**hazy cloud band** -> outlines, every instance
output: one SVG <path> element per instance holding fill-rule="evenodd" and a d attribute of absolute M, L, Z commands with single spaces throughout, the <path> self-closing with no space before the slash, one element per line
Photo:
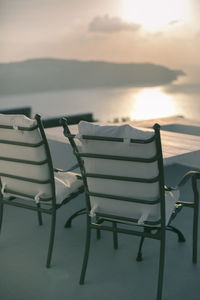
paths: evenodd
<path fill-rule="evenodd" d="M 89 30 L 92 32 L 107 32 L 107 33 L 123 31 L 136 31 L 140 29 L 141 25 L 134 23 L 129 23 L 124 21 L 120 18 L 116 16 L 112 17 L 109 16 L 109 15 L 106 15 L 102 16 L 97 16 L 90 22 L 89 26 Z"/>

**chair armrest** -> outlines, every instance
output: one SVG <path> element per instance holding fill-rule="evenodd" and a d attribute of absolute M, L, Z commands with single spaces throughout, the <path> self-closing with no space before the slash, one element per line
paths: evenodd
<path fill-rule="evenodd" d="M 70 168 L 66 170 L 61 169 L 57 168 L 54 168 L 54 171 L 57 172 L 66 172 L 71 171 L 79 167 L 79 164 L 78 163 L 76 164 Z"/>
<path fill-rule="evenodd" d="M 193 180 L 200 179 L 200 172 L 196 171 L 190 171 L 186 173 L 181 179 L 177 186 L 178 188 L 182 186 L 191 178 L 195 179 Z"/>
<path fill-rule="evenodd" d="M 173 187 L 165 185 L 164 188 L 165 191 L 172 191 L 177 190 L 177 187 Z"/>
<path fill-rule="evenodd" d="M 199 193 L 197 187 L 197 179 L 200 179 L 200 172 L 196 171 L 189 171 L 183 176 L 178 184 L 174 187 L 163 186 L 166 191 L 171 191 L 176 190 L 183 186 L 190 178 L 192 182 L 192 187 L 194 195 L 194 201 L 188 202 L 179 200 L 178 202 L 177 200 L 177 204 L 180 205 L 191 207 L 196 207 L 197 212 L 198 211 L 199 201 Z"/>
<path fill-rule="evenodd" d="M 183 186 L 191 177 L 193 180 L 200 179 L 200 172 L 196 171 L 188 171 L 188 172 L 184 174 L 184 175 L 176 186 L 173 187 L 165 185 L 165 187 L 164 187 L 166 191 L 171 191 L 176 190 Z"/>

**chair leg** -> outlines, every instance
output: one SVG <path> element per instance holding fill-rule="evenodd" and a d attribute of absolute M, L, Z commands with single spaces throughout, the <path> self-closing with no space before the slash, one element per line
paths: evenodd
<path fill-rule="evenodd" d="M 178 242 L 185 242 L 185 238 L 181 231 L 174 227 L 175 226 L 168 225 L 166 228 L 166 229 L 176 233 L 178 236 Z"/>
<path fill-rule="evenodd" d="M 198 221 L 199 203 L 199 198 L 197 186 L 197 182 L 195 178 L 192 178 L 192 184 L 194 195 L 194 207 L 193 224 L 193 253 L 192 260 L 195 265 L 197 262 L 197 256 L 198 238 Z"/>
<path fill-rule="evenodd" d="M 197 262 L 197 255 L 198 239 L 198 210 L 195 206 L 194 210 L 193 227 L 193 257 L 192 259 L 194 264 L 198 263 Z"/>
<path fill-rule="evenodd" d="M 164 273 L 165 254 L 165 235 L 166 237 L 165 228 L 163 231 L 161 228 L 161 232 L 160 249 L 159 267 L 158 281 L 157 294 L 157 300 L 161 300 L 162 298 L 163 281 Z"/>
<path fill-rule="evenodd" d="M 86 209 L 84 208 L 82 209 L 77 211 L 72 215 L 69 217 L 64 226 L 66 228 L 70 228 L 71 226 L 72 220 L 76 217 L 86 213 Z"/>
<path fill-rule="evenodd" d="M 140 240 L 140 242 L 138 252 L 136 259 L 136 261 L 139 261 L 137 262 L 142 261 L 142 248 L 145 237 L 143 235 Z"/>
<path fill-rule="evenodd" d="M 139 247 L 137 255 L 136 260 L 137 261 L 139 262 L 143 260 L 142 255 L 142 249 L 145 237 L 146 236 L 141 236 Z M 148 228 L 144 227 L 144 232 L 151 233 L 151 228 Z"/>
<path fill-rule="evenodd" d="M 83 261 L 81 274 L 79 283 L 82 285 L 84 284 L 85 276 L 88 260 L 90 247 L 91 235 L 90 218 L 90 216 L 87 216 L 87 226 L 86 237 L 85 250 L 84 257 Z"/>
<path fill-rule="evenodd" d="M 4 207 L 3 203 L 0 203 L 0 233 L 1 231 L 2 225 L 3 215 L 3 211 Z"/>
<path fill-rule="evenodd" d="M 101 231 L 102 230 L 98 229 L 96 231 L 96 236 L 97 240 L 100 240 L 101 238 Z M 98 224 L 102 223 L 101 222 L 100 223 L 98 217 L 96 217 L 96 223 Z"/>
<path fill-rule="evenodd" d="M 37 212 L 38 218 L 38 222 L 40 226 L 43 225 L 42 217 L 42 213 L 38 210 Z M 40 203 L 37 203 L 37 208 L 40 208 Z"/>
<path fill-rule="evenodd" d="M 101 238 L 101 232 L 98 228 L 96 231 L 96 236 L 97 240 L 100 240 Z"/>
<path fill-rule="evenodd" d="M 118 249 L 118 237 L 117 230 L 117 226 L 116 222 L 112 222 L 113 234 L 113 243 L 114 249 Z"/>
<path fill-rule="evenodd" d="M 53 211 L 52 215 L 51 224 L 50 238 L 49 243 L 48 253 L 47 258 L 46 267 L 49 268 L 51 263 L 52 252 L 54 243 L 55 232 L 56 220 L 56 211 Z"/>

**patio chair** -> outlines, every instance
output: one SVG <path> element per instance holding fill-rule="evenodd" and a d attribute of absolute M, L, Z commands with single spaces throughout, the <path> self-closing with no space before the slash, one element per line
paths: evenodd
<path fill-rule="evenodd" d="M 42 225 L 42 213 L 51 215 L 51 225 L 50 236 L 46 267 L 50 267 L 54 240 L 56 221 L 56 210 L 71 200 L 78 195 L 83 192 L 83 183 L 80 174 L 65 171 L 57 169 L 53 169 L 52 159 L 40 116 L 36 115 L 34 119 L 30 119 L 22 115 L 6 115 L 0 114 L 0 230 L 2 223 L 4 205 L 10 205 L 31 210 L 36 211 L 38 216 L 39 225 Z"/>
<path fill-rule="evenodd" d="M 80 284 L 84 284 L 85 276 L 88 260 L 90 246 L 91 234 L 91 229 L 106 230 L 114 233 L 114 249 L 118 247 L 117 234 L 121 233 L 135 235 L 140 237 L 140 242 L 137 257 L 137 261 L 142 261 L 142 245 L 145 238 L 152 238 L 160 241 L 160 251 L 157 296 L 157 300 L 161 300 L 162 295 L 165 249 L 165 238 L 166 230 L 172 231 L 178 234 L 178 242 L 184 242 L 185 238 L 181 232 L 170 224 L 173 219 L 182 206 L 191 207 L 194 209 L 193 231 L 193 263 L 197 263 L 197 240 L 198 218 L 198 198 L 197 181 L 200 177 L 200 173 L 196 171 L 191 171 L 186 173 L 178 185 L 174 189 L 164 185 L 163 162 L 160 133 L 160 126 L 156 123 L 150 131 L 145 131 L 134 128 L 129 125 L 107 126 L 100 125 L 84 122 L 79 122 L 79 133 L 75 136 L 71 134 L 67 124 L 67 120 L 63 119 L 64 133 L 69 140 L 79 163 L 85 188 L 87 213 L 87 229 L 85 251 L 80 279 Z M 179 189 L 190 177 L 192 180 L 192 186 L 194 194 L 194 201 L 190 202 L 184 202 L 179 199 L 180 194 Z"/>

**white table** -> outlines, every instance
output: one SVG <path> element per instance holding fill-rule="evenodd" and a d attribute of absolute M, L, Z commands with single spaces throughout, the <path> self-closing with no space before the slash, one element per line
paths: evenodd
<path fill-rule="evenodd" d="M 169 165 L 174 163 L 178 163 L 189 166 L 194 167 L 200 168 L 200 136 L 191 135 L 180 133 L 168 131 L 161 130 L 161 137 L 163 153 L 164 163 L 165 165 Z M 63 143 L 69 143 L 67 138 L 63 134 L 63 127 L 55 127 L 51 128 L 45 129 L 46 134 L 48 139 L 56 141 Z M 77 134 L 77 125 L 72 125 L 68 127 L 73 134 Z"/>

